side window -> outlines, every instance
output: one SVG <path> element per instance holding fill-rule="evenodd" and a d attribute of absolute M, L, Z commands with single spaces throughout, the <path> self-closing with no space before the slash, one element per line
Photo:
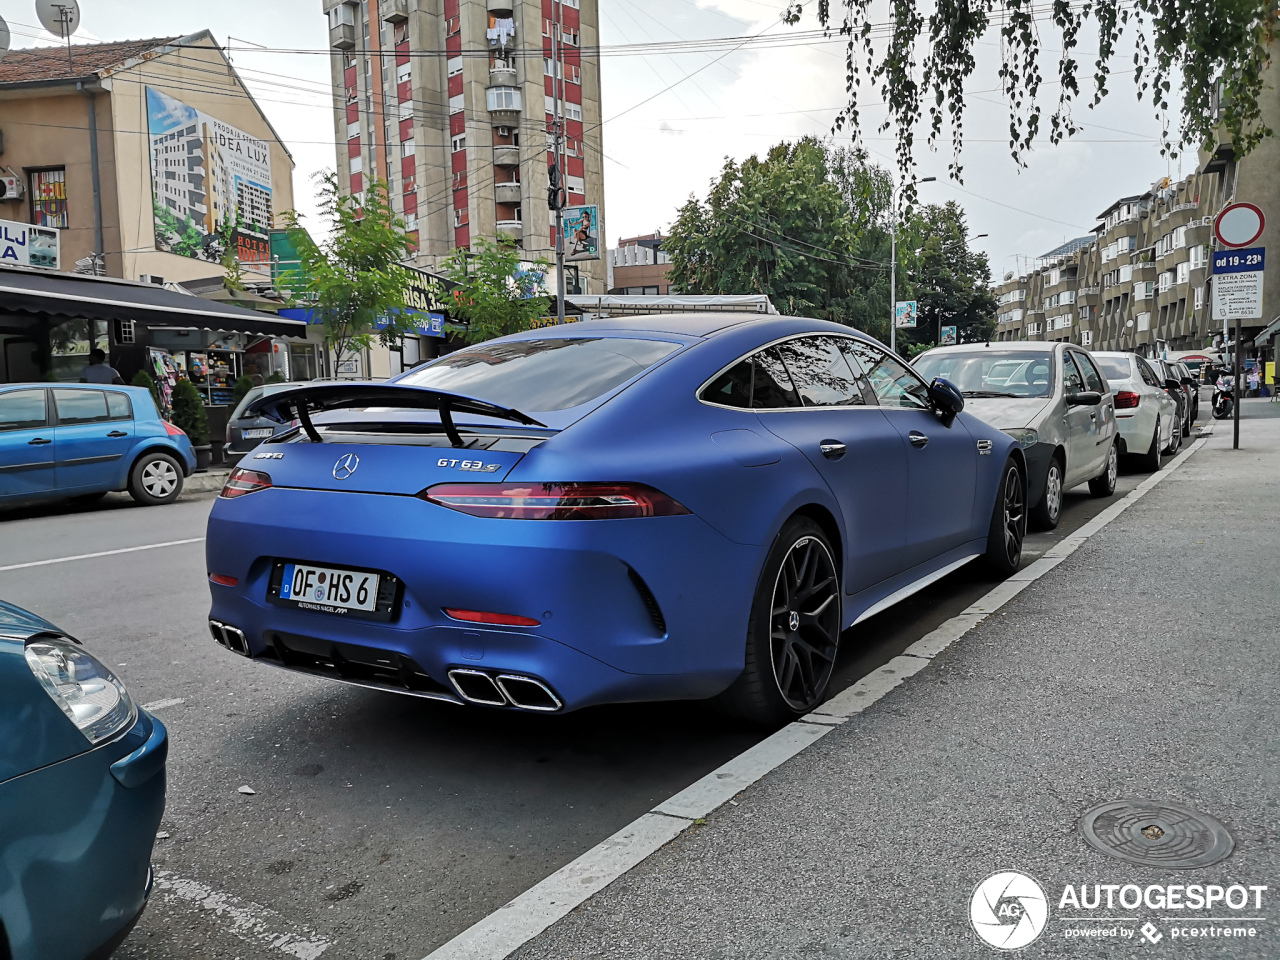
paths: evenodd
<path fill-rule="evenodd" d="M 734 407 L 747 408 L 751 406 L 751 393 L 753 362 L 750 357 L 741 361 L 723 373 L 702 390 L 700 397 L 704 402 Z"/>
<path fill-rule="evenodd" d="M 779 349 L 794 384 L 806 407 L 861 405 L 865 403 L 861 388 L 840 349 L 838 341 L 834 337 L 812 336 L 788 341 L 780 345 Z"/>
<path fill-rule="evenodd" d="M 104 392 L 96 390 L 53 390 L 59 425 L 72 425 L 104 421 L 108 419 L 108 412 Z"/>
<path fill-rule="evenodd" d="M 914 409 L 930 409 L 926 385 L 910 370 L 894 357 L 871 345 L 850 339 L 849 343 L 856 359 L 864 370 L 880 405 L 884 407 L 904 407 Z"/>
<path fill-rule="evenodd" d="M 802 405 L 779 353 L 776 348 L 770 348 L 755 354 L 754 359 L 754 382 L 751 406 L 758 409 L 796 407 Z"/>
<path fill-rule="evenodd" d="M 1085 389 L 1084 380 L 1070 352 L 1064 352 L 1063 357 L 1064 393 L 1068 395 L 1083 392 Z"/>
<path fill-rule="evenodd" d="M 1144 382 L 1151 386 L 1159 387 L 1161 385 L 1159 380 L 1151 368 L 1145 361 L 1135 358 L 1137 364 Z"/>
<path fill-rule="evenodd" d="M 1091 357 L 1083 353 L 1073 352 L 1072 356 L 1077 362 L 1089 390 L 1101 393 L 1107 392 L 1107 386 Z"/>
<path fill-rule="evenodd" d="M 116 391 L 107 391 L 106 394 L 109 420 L 132 420 L 133 414 L 130 399 L 126 394 Z"/>
<path fill-rule="evenodd" d="M 37 428 L 47 425 L 46 391 L 42 389 L 30 389 L 13 391 L 0 394 L 0 432 Z"/>

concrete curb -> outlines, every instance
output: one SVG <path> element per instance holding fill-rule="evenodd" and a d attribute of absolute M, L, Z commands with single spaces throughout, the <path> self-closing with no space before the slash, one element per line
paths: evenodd
<path fill-rule="evenodd" d="M 1163 468 L 1043 556 L 996 587 L 971 606 L 910 646 L 905 652 L 864 677 L 808 715 L 776 732 L 672 797 L 429 954 L 424 960 L 502 960 L 729 800 L 930 665 L 931 660 L 1041 576 L 1051 570 L 1175 470 L 1208 441 L 1199 439 Z"/>
<path fill-rule="evenodd" d="M 225 484 L 230 472 L 228 469 L 218 469 L 194 474 L 184 480 L 183 491 L 188 493 L 219 492 Z"/>

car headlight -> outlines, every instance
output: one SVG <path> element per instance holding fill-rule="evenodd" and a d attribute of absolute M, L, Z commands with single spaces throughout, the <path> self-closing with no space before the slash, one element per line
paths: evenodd
<path fill-rule="evenodd" d="M 132 725 L 137 717 L 137 709 L 124 684 L 99 660 L 68 639 L 51 637 L 28 642 L 25 649 L 26 660 L 34 675 L 52 699 L 93 745 L 109 739 Z"/>
<path fill-rule="evenodd" d="M 1008 435 L 1017 441 L 1022 448 L 1028 448 L 1039 442 L 1039 437 L 1036 430 L 1029 428 L 1013 428 L 1002 430 Z"/>

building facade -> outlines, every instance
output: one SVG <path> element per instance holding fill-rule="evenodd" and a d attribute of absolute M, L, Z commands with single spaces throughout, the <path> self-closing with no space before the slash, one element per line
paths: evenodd
<path fill-rule="evenodd" d="M 404 218 L 418 245 L 414 265 L 433 270 L 456 248 L 466 249 L 478 238 L 510 237 L 528 258 L 555 258 L 554 216 L 548 201 L 548 170 L 552 159 L 553 97 L 561 88 L 564 135 L 563 179 L 566 205 L 597 207 L 594 224 L 601 237 L 604 208 L 597 0 L 333 0 L 322 0 L 329 24 L 334 97 L 339 182 L 344 191 L 359 196 L 374 176 L 388 183 L 393 207 Z M 605 261 L 586 260 L 576 263 L 583 293 L 601 293 L 605 288 Z M 556 32 L 559 36 L 559 62 L 554 58 Z"/>
<path fill-rule="evenodd" d="M 665 295 L 671 292 L 669 277 L 671 269 L 670 255 L 661 249 L 661 245 L 666 238 L 658 230 L 653 234 L 621 239 L 617 247 L 609 250 L 609 293 L 617 295 Z"/>

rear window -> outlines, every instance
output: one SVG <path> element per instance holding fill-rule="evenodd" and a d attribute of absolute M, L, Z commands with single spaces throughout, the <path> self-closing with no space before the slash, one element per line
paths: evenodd
<path fill-rule="evenodd" d="M 1133 378 L 1129 358 L 1099 356 L 1095 355 L 1094 359 L 1106 377 L 1110 380 L 1127 380 Z"/>
<path fill-rule="evenodd" d="M 527 412 L 564 410 L 594 400 L 636 376 L 680 348 L 679 343 L 651 340 L 609 337 L 605 338 L 567 338 L 492 342 L 460 350 L 400 377 L 396 383 L 446 390 Z"/>

